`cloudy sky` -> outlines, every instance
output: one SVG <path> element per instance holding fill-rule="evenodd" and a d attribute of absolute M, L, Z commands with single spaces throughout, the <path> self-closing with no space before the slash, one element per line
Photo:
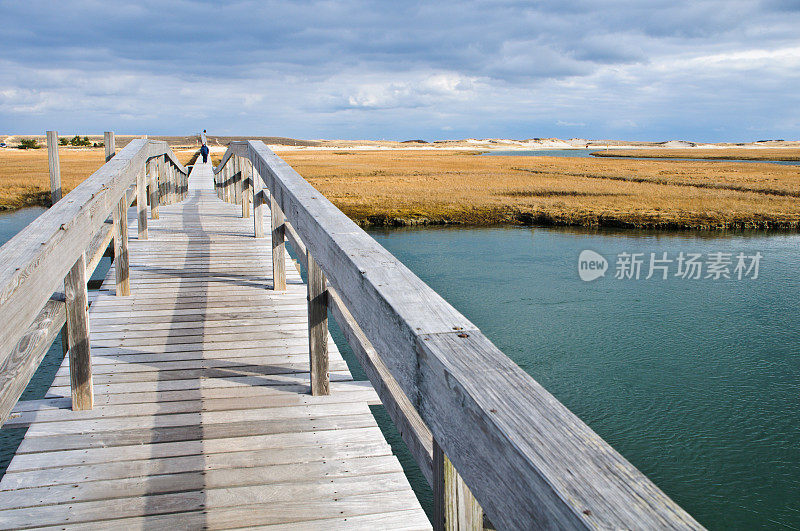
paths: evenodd
<path fill-rule="evenodd" d="M 119 133 L 190 134 L 204 128 L 215 134 L 269 135 L 314 138 L 436 139 L 474 137 L 530 137 L 721 140 L 729 141 L 800 137 L 800 0 L 530 1 L 362 2 L 357 0 L 225 2 L 145 0 L 140 2 L 0 0 L 0 133 L 32 133 L 53 129 L 65 132 L 98 132 L 112 128 Z"/>

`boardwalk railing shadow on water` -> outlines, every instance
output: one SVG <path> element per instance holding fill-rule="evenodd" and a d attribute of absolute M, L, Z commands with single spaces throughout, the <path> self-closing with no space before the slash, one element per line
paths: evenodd
<path fill-rule="evenodd" d="M 64 321 L 69 325 L 70 365 L 59 370 L 52 390 L 63 394 L 45 406 L 31 405 L 9 424 L 30 422 L 31 428 L 0 486 L 0 526 L 22 525 L 32 504 L 48 504 L 42 522 L 93 522 L 99 527 L 160 526 L 179 518 L 191 528 L 313 519 L 335 525 L 391 526 L 427 522 L 367 408 L 374 391 L 353 381 L 326 332 L 329 309 L 434 493 L 434 528 L 538 528 L 700 528 L 698 523 L 491 343 L 483 333 L 338 210 L 260 141 L 233 142 L 217 168 L 197 163 L 193 168 L 208 181 L 195 185 L 164 143 L 134 140 L 101 169 L 0 250 L 0 320 L 8 324 L 0 333 L 0 420 L 7 420 L 22 390 Z M 115 270 L 89 316 L 78 286 L 111 231 L 115 237 Z M 120 203 L 127 213 L 135 183 L 138 198 L 129 248 L 118 218 L 110 232 L 106 220 Z M 52 471 L 57 467 L 100 482 L 79 487 L 80 503 L 62 497 L 70 475 L 54 481 Z M 310 278 L 305 287 L 285 254 L 287 240 Z M 42 501 L 16 495 L 16 488 L 37 484 L 44 488 Z M 114 486 L 139 495 L 110 502 L 101 489 Z M 65 460 L 36 470 L 37 452 Z M 67 277 L 66 301 L 50 298 Z M 249 217 L 252 199 L 252 236 L 242 234 L 243 219 Z M 154 207 L 148 229 L 147 200 Z M 319 477 L 313 485 L 298 480 Z"/>

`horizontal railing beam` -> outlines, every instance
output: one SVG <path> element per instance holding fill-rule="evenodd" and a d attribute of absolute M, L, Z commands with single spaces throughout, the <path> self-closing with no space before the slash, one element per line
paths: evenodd
<path fill-rule="evenodd" d="M 231 143 L 218 169 L 234 154 L 249 158 L 297 234 L 318 263 L 341 300 L 442 449 L 493 523 L 500 528 L 700 528 L 699 524 L 540 385 L 499 350 L 475 326 L 353 222 L 260 141 Z"/>
<path fill-rule="evenodd" d="M 94 173 L 0 248 L 0 329 L 0 419 L 6 418 L 18 397 L 17 389 L 29 380 L 25 367 L 32 366 L 34 371 L 55 336 L 58 326 L 42 324 L 64 322 L 51 311 L 52 304 L 48 302 L 53 293 L 62 291 L 66 275 L 84 253 L 89 275 L 95 269 L 110 240 L 108 216 L 124 194 L 129 205 L 134 195 L 129 193 L 137 175 L 149 158 L 166 155 L 180 173 L 188 171 L 177 160 L 166 142 L 140 139 L 130 143 Z M 31 347 L 30 338 L 36 335 L 35 348 Z"/>

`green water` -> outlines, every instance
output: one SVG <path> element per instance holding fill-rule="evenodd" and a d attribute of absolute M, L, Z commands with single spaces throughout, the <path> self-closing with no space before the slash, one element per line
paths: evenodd
<path fill-rule="evenodd" d="M 371 231 L 371 235 L 484 331 L 493 342 L 704 525 L 714 529 L 800 528 L 800 308 L 800 235 L 755 235 L 723 236 L 519 228 L 497 229 L 408 229 Z M 682 279 L 614 280 L 615 257 L 620 253 L 681 253 L 727 252 L 763 255 L 758 279 L 728 280 Z M 588 283 L 578 279 L 577 257 L 583 249 L 593 249 L 610 261 L 607 277 Z M 423 496 L 430 496 L 416 478 L 416 487 Z"/>
<path fill-rule="evenodd" d="M 427 229 L 372 230 L 370 234 L 484 331 L 490 339 L 703 524 L 713 529 L 800 528 L 800 309 L 800 235 L 749 235 L 719 236 L 627 231 L 623 232 L 518 228 L 464 229 Z M 614 279 L 614 263 L 618 253 L 667 253 L 671 258 L 680 253 L 726 252 L 764 255 L 757 280 Z M 427 511 L 431 508 L 431 492 L 382 408 L 372 408 Z M 60 341 L 56 342 L 23 396 L 24 400 L 43 397 L 61 360 Z M 606 277 L 587 283 L 578 279 L 577 257 L 583 249 L 595 250 L 610 261 Z M 34 208 L 0 216 L 0 245 L 43 211 Z M 25 429 L 0 430 L 0 475 L 5 469 Z M 331 318 L 331 331 L 357 379 L 364 378 Z M 93 277 L 102 277 L 109 264 L 106 260 Z"/>

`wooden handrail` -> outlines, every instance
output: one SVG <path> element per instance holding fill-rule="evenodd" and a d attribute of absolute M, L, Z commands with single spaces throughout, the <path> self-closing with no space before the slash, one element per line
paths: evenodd
<path fill-rule="evenodd" d="M 149 158 L 165 159 L 185 180 L 188 170 L 179 162 L 166 142 L 139 139 L 131 142 L 87 179 L 0 248 L 0 335 L 0 426 L 6 419 L 65 320 L 64 303 L 52 299 L 54 293 L 63 292 L 65 279 L 79 261 L 85 264 L 82 277 L 89 277 L 111 240 L 111 225 L 108 221 L 113 209 L 122 203 L 126 209 L 135 196 L 130 191 Z"/>
<path fill-rule="evenodd" d="M 298 238 L 322 269 L 334 291 L 334 305 L 353 325 L 347 339 L 361 335 L 371 347 L 432 436 L 435 462 L 448 466 L 452 463 L 491 521 L 500 528 L 655 528 L 696 529 L 702 526 L 495 346 L 476 327 L 352 221 L 260 141 L 232 142 L 214 173 L 220 173 L 233 155 L 248 158 L 292 228 L 290 239 Z M 378 371 L 366 371 L 375 386 L 382 385 Z"/>

